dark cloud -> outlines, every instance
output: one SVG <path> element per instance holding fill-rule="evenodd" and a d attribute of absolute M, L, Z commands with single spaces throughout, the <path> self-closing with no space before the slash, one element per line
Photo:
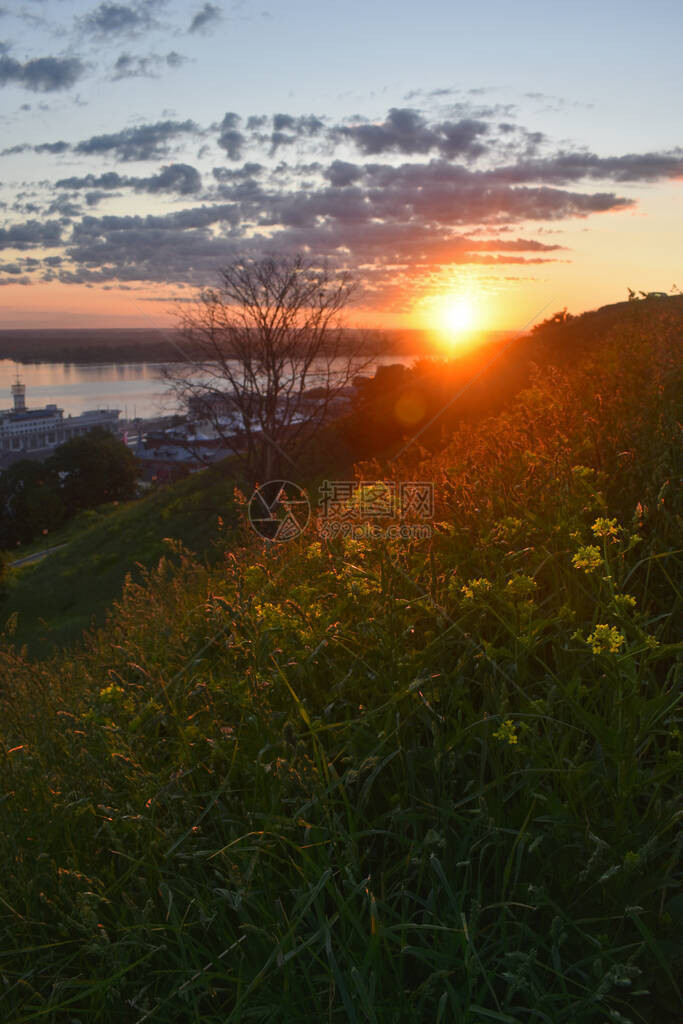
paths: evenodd
<path fill-rule="evenodd" d="M 275 114 L 272 119 L 273 129 L 269 136 L 257 133 L 256 140 L 269 142 L 270 146 L 269 155 L 273 156 L 281 146 L 294 144 L 302 138 L 310 138 L 321 133 L 324 128 L 324 121 L 313 115 L 308 115 L 297 117 L 285 114 Z"/>
<path fill-rule="evenodd" d="M 98 176 L 91 174 L 81 177 L 62 178 L 55 183 L 56 187 L 73 191 L 86 189 L 105 190 L 97 195 L 97 202 L 106 191 L 131 187 L 134 191 L 152 193 L 168 192 L 183 195 L 195 193 L 201 190 L 202 182 L 199 172 L 190 165 L 177 163 L 164 166 L 159 173 L 145 178 L 120 175 L 116 172 L 107 172 Z"/>
<path fill-rule="evenodd" d="M 82 140 L 71 147 L 75 155 L 103 154 L 111 159 L 107 171 L 60 178 L 51 207 L 46 200 L 28 212 L 37 195 L 29 190 L 16 196 L 27 223 L 4 230 L 18 232 L 11 241 L 24 247 L 54 244 L 62 231 L 62 264 L 41 263 L 41 273 L 90 285 L 141 280 L 195 284 L 211 282 L 218 266 L 237 255 L 304 249 L 316 257 L 363 268 L 363 277 L 376 292 L 395 286 L 397 272 L 416 281 L 450 265 L 498 266 L 540 264 L 568 257 L 540 234 L 549 224 L 629 209 L 635 200 L 615 185 L 620 182 L 651 181 L 683 177 L 683 150 L 609 157 L 557 149 L 542 135 L 520 126 L 499 108 L 468 107 L 464 104 L 450 104 L 448 116 L 430 119 L 412 108 L 394 108 L 377 124 L 355 120 L 336 125 L 314 115 L 254 115 L 243 119 L 232 110 L 205 131 L 193 121 L 160 121 Z M 209 131 L 225 154 L 229 165 L 213 167 L 205 183 L 191 162 L 166 162 L 152 174 L 125 175 L 125 161 L 166 157 L 171 149 L 206 136 Z M 83 215 L 77 204 L 94 207 L 107 196 L 132 192 L 198 199 L 197 205 L 146 216 Z M 268 160 L 268 155 L 296 142 L 297 160 Z M 63 153 L 68 143 L 42 143 L 46 153 Z M 36 234 L 37 227 L 52 223 L 47 235 Z M 349 156 L 351 144 L 356 148 L 358 160 Z M 56 220 L 38 221 L 39 214 Z"/>
<path fill-rule="evenodd" d="M 574 153 L 560 152 L 544 159 L 521 161 L 509 166 L 498 168 L 491 173 L 491 178 L 508 183 L 541 181 L 563 184 L 584 179 L 607 180 L 616 182 L 641 181 L 652 181 L 683 177 L 683 149 L 678 148 L 664 153 L 629 154 L 619 157 L 600 157 L 592 153 Z"/>
<path fill-rule="evenodd" d="M 168 153 L 171 143 L 180 137 L 199 133 L 199 127 L 194 121 L 188 120 L 181 122 L 169 120 L 152 124 L 147 124 L 125 129 L 115 133 L 98 135 L 78 143 L 74 148 L 75 152 L 83 154 L 94 154 L 114 152 L 121 161 L 139 160 L 143 161 L 163 157 Z"/>
<path fill-rule="evenodd" d="M 332 185 L 342 187 L 352 184 L 362 178 L 364 172 L 362 168 L 356 165 L 340 160 L 335 160 L 324 172 L 325 177 L 329 180 Z"/>
<path fill-rule="evenodd" d="M 68 143 L 62 140 L 51 143 L 42 143 L 34 146 L 33 148 L 34 152 L 41 153 L 46 152 L 52 154 L 60 154 L 67 151 L 70 148 Z"/>
<path fill-rule="evenodd" d="M 445 121 L 431 126 L 418 111 L 408 108 L 391 108 L 384 122 L 377 124 L 364 123 L 337 127 L 332 134 L 350 139 L 363 154 L 371 156 L 394 152 L 409 155 L 424 155 L 436 150 L 449 159 L 458 156 L 472 158 L 478 157 L 486 151 L 487 147 L 480 139 L 489 132 L 489 126 L 485 121 L 469 117 L 454 121 Z"/>
<path fill-rule="evenodd" d="M 461 230 L 466 225 L 489 224 L 503 228 L 512 223 L 583 217 L 595 212 L 622 209 L 631 201 L 610 193 L 583 194 L 544 186 L 533 188 L 500 185 L 491 188 L 483 174 L 455 168 L 445 160 L 427 165 L 372 165 L 347 174 L 356 184 L 332 184 L 339 169 L 328 175 L 328 183 L 307 190 L 267 188 L 242 172 L 215 173 L 227 202 L 190 208 L 156 217 L 121 216 L 85 217 L 75 224 L 67 255 L 77 268 L 60 270 L 60 279 L 67 281 L 141 280 L 202 282 L 224 260 L 244 251 L 255 252 L 305 248 L 314 254 L 364 264 L 364 273 L 375 274 L 377 285 L 398 266 L 421 267 L 432 263 L 490 265 L 542 263 L 554 258 L 559 246 L 532 239 L 498 236 L 477 238 Z M 83 185 L 101 184 L 102 177 L 85 179 Z M 123 179 L 109 178 L 107 185 L 120 186 Z M 66 178 L 61 185 L 74 185 Z"/>
<path fill-rule="evenodd" d="M 104 199 L 110 197 L 111 192 L 99 189 L 95 189 L 85 193 L 85 198 L 86 202 L 89 207 L 96 207 Z"/>
<path fill-rule="evenodd" d="M 50 153 L 56 155 L 67 151 L 70 147 L 68 143 L 64 141 L 59 141 L 52 143 L 44 143 L 33 145 L 26 143 L 18 144 L 0 151 L 0 156 L 12 155 L 30 151 L 38 153 Z"/>
<path fill-rule="evenodd" d="M 127 180 L 117 173 L 119 172 L 107 172 L 98 176 L 90 174 L 83 177 L 71 177 L 58 180 L 54 185 L 58 188 L 73 190 L 77 190 L 96 187 L 107 190 L 118 188 Z"/>
<path fill-rule="evenodd" d="M 168 66 L 172 68 L 179 67 L 188 62 L 189 59 L 176 51 L 171 51 L 165 55 L 165 61 Z"/>
<path fill-rule="evenodd" d="M 24 275 L 20 277 L 14 277 L 0 278 L 0 287 L 6 285 L 29 285 L 33 283 L 31 277 Z"/>
<path fill-rule="evenodd" d="M 69 220 L 81 214 L 81 206 L 65 195 L 61 195 L 54 199 L 45 210 L 48 215 L 58 214 L 68 220 Z"/>
<path fill-rule="evenodd" d="M 122 53 L 117 59 L 114 65 L 112 76 L 113 80 L 119 80 L 124 78 L 137 77 L 156 77 L 156 67 L 151 58 L 149 57 L 134 56 L 127 53 Z"/>
<path fill-rule="evenodd" d="M 209 237 L 205 230 L 213 224 L 224 224 L 233 229 L 239 222 L 240 212 L 236 204 L 215 204 L 189 208 L 161 215 L 131 216 L 109 215 L 98 217 L 86 216 L 73 226 L 70 253 L 76 250 L 72 247 L 99 247 L 103 253 L 106 246 L 116 246 L 125 248 L 129 259 L 132 252 L 129 248 L 135 240 L 146 247 L 172 233 L 174 238 L 179 237 L 177 233 L 200 231 L 204 237 Z M 84 256 L 82 248 L 79 255 Z"/>
<path fill-rule="evenodd" d="M 172 192 L 183 195 L 199 192 L 202 186 L 202 180 L 198 171 L 191 165 L 177 163 L 165 166 L 159 173 L 145 180 L 144 190 L 151 193 L 156 192 Z"/>
<path fill-rule="evenodd" d="M 295 117 L 285 114 L 280 113 L 273 116 L 273 130 L 277 132 L 287 131 L 296 135 L 309 137 L 317 135 L 324 129 L 324 123 L 321 119 L 314 115 L 306 115 Z"/>
<path fill-rule="evenodd" d="M 392 108 L 382 124 L 360 124 L 339 127 L 337 131 L 340 135 L 352 140 L 363 154 L 375 155 L 393 151 L 408 154 L 426 154 L 437 145 L 437 136 L 427 123 L 423 116 L 414 110 L 406 108 Z"/>
<path fill-rule="evenodd" d="M 10 248 L 24 250 L 36 246 L 55 246 L 61 243 L 62 229 L 60 221 L 45 221 L 31 220 L 23 223 L 0 229 L 0 248 Z"/>
<path fill-rule="evenodd" d="M 481 141 L 481 137 L 489 132 L 488 126 L 484 121 L 466 118 L 455 122 L 444 122 L 438 126 L 436 130 L 439 136 L 437 144 L 439 151 L 446 157 L 451 158 L 460 156 L 475 157 L 484 153 L 487 147 Z"/>
<path fill-rule="evenodd" d="M 246 178 L 252 178 L 257 176 L 262 173 L 265 169 L 264 165 L 256 162 L 246 162 L 241 168 L 233 169 L 222 167 L 213 167 L 212 174 L 216 181 L 223 182 L 227 182 L 240 181 Z"/>
<path fill-rule="evenodd" d="M 207 1 L 203 6 L 194 16 L 188 30 L 191 34 L 209 28 L 214 25 L 222 19 L 222 12 L 221 8 Z"/>
<path fill-rule="evenodd" d="M 82 77 L 86 69 L 85 64 L 77 57 L 45 57 L 32 59 L 22 63 L 4 54 L 0 59 L 0 86 L 15 83 L 35 92 L 52 92 L 70 88 Z"/>
<path fill-rule="evenodd" d="M 224 149 L 229 159 L 236 161 L 241 159 L 244 145 L 246 144 L 246 138 L 242 132 L 238 130 L 238 126 L 241 122 L 241 118 L 235 112 L 227 112 L 224 117 L 220 127 L 220 133 L 218 139 L 218 145 Z"/>
<path fill-rule="evenodd" d="M 58 274 L 60 280 L 77 283 L 138 280 L 192 282 L 199 283 L 215 272 L 217 266 L 235 256 L 241 243 L 238 238 L 232 239 L 233 230 L 239 218 L 239 211 L 231 204 L 192 208 L 160 216 L 136 217 L 85 217 L 74 228 L 72 240 L 66 252 L 76 269 L 61 269 Z M 212 234 L 209 227 L 220 224 L 221 235 Z"/>
<path fill-rule="evenodd" d="M 104 2 L 78 20 L 82 32 L 103 39 L 109 39 L 115 36 L 133 36 L 160 26 L 156 14 L 162 3 L 158 0 L 137 0 L 137 2 L 129 3 Z"/>
<path fill-rule="evenodd" d="M 176 68 L 187 62 L 187 58 L 176 52 L 172 51 L 164 56 L 156 54 L 150 54 L 146 56 L 134 55 L 124 52 L 117 58 L 112 71 L 112 80 L 120 80 L 125 78 L 140 77 L 157 78 L 165 68 Z"/>

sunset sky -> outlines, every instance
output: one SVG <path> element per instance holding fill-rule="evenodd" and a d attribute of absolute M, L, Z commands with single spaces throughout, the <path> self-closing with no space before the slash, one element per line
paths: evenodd
<path fill-rule="evenodd" d="M 94 3 L 77 0 L 0 2 L 0 327 L 137 326 L 168 323 L 171 300 L 216 282 L 216 269 L 238 255 L 303 251 L 353 270 L 360 282 L 355 318 L 374 325 L 423 326 L 434 321 L 446 300 L 464 303 L 483 329 L 521 328 L 544 304 L 576 312 L 626 298 L 626 289 L 667 290 L 683 282 L 682 6 L 673 0 L 549 4 L 527 0 L 475 4 L 357 0 L 339 4 L 308 0 L 183 4 L 158 0 Z"/>

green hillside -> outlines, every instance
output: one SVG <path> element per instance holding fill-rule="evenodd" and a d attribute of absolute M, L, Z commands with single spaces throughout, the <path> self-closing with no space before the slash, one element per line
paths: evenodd
<path fill-rule="evenodd" d="M 157 565 L 126 580 L 121 599 L 83 647 L 34 662 L 9 639 L 0 650 L 0 754 L 4 789 L 0 817 L 0 1016 L 7 1021 L 203 1021 L 513 1022 L 678 1024 L 680 1019 L 683 916 L 681 889 L 681 502 L 680 497 L 681 307 L 643 301 L 611 314 L 601 328 L 552 324 L 532 337 L 534 351 L 572 352 L 559 369 L 539 360 L 526 388 L 494 415 L 455 422 L 428 448 L 412 444 L 398 460 L 358 465 L 358 479 L 433 482 L 435 501 L 430 537 L 407 539 L 361 536 L 367 516 L 348 508 L 357 536 L 325 540 L 317 523 L 289 544 L 267 545 L 240 524 L 243 510 L 225 482 L 228 530 L 217 531 L 211 561 L 171 543 Z M 79 585 L 95 595 L 98 558 L 108 590 L 106 554 L 153 557 L 187 514 L 186 543 L 197 548 L 217 514 L 201 476 L 102 520 L 30 573 L 68 572 L 66 558 L 91 566 Z"/>
<path fill-rule="evenodd" d="M 138 580 L 142 567 L 154 566 L 167 550 L 166 537 L 179 540 L 199 554 L 210 558 L 213 553 L 213 544 L 219 533 L 219 517 L 225 526 L 234 521 L 234 476 L 228 462 L 208 469 L 168 487 L 157 490 L 138 501 L 101 507 L 84 513 L 62 530 L 50 537 L 50 545 L 66 545 L 41 561 L 8 572 L 5 599 L 0 604 L 0 617 L 16 616 L 15 643 L 29 645 L 33 653 L 42 653 L 77 640 L 86 628 L 103 623 L 107 608 L 119 597 L 127 574 Z M 12 553 L 13 559 L 40 549 L 39 543 Z"/>

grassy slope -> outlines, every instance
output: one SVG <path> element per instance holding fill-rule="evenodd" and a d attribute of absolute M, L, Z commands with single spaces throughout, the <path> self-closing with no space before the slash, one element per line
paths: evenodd
<path fill-rule="evenodd" d="M 412 453 L 395 478 L 434 479 L 439 500 L 432 542 L 320 544 L 309 536 L 275 550 L 232 537 L 221 562 L 209 568 L 179 549 L 141 582 L 127 584 L 122 602 L 85 652 L 34 665 L 9 649 L 3 653 L 2 745 L 4 791 L 0 843 L 5 870 L 0 915 L 0 1009 L 6 1020 L 303 1021 L 497 1021 L 602 1024 L 606 1021 L 678 1022 L 683 906 L 680 894 L 680 679 L 676 655 L 681 502 L 671 484 L 677 477 L 680 328 L 655 314 L 601 342 L 599 359 L 565 376 L 548 373 L 496 420 L 462 427 L 436 456 Z"/>
<path fill-rule="evenodd" d="M 0 621 L 17 612 L 16 643 L 26 644 L 36 656 L 77 641 L 85 628 L 103 623 L 107 609 L 119 596 L 127 573 L 138 579 L 141 567 L 153 567 L 166 550 L 165 538 L 181 540 L 185 546 L 201 554 L 211 553 L 211 542 L 216 538 L 218 515 L 229 521 L 233 519 L 232 474 L 228 463 L 154 493 L 142 501 L 116 508 L 109 506 L 85 514 L 49 538 L 50 546 L 69 541 L 69 548 L 50 556 L 46 561 L 9 574 L 7 599 L 0 606 Z M 683 296 L 673 296 L 663 300 L 616 304 L 579 317 L 562 327 L 546 329 L 530 338 L 518 339 L 513 347 L 451 410 L 476 419 L 477 408 L 493 390 L 507 395 L 519 389 L 528 377 L 528 363 L 570 365 L 600 343 L 617 324 L 638 324 L 655 310 L 659 316 L 663 311 L 683 326 Z M 335 469 L 345 479 L 353 459 L 340 438 L 329 431 L 309 456 L 321 476 L 332 476 Z M 42 548 L 42 541 L 10 554 L 13 559 Z"/>
<path fill-rule="evenodd" d="M 85 628 L 103 623 L 107 608 L 119 596 L 127 573 L 138 579 L 142 566 L 153 566 L 168 549 L 164 538 L 175 538 L 200 554 L 211 554 L 211 545 L 218 535 L 218 517 L 230 522 L 234 518 L 233 481 L 228 464 L 222 464 L 150 494 L 138 501 L 116 507 L 108 506 L 86 513 L 50 538 L 50 546 L 67 542 L 67 547 L 51 554 L 43 561 L 8 572 L 7 596 L 0 612 L 17 614 L 16 643 L 29 643 L 32 651 L 39 654 L 78 639 Z M 11 555 L 18 558 L 40 548 L 34 545 Z"/>

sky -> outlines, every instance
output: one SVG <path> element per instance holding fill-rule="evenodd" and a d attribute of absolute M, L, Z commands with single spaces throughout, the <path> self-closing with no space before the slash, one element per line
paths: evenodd
<path fill-rule="evenodd" d="M 172 322 L 174 303 L 217 283 L 220 267 L 239 257 L 300 253 L 352 273 L 359 284 L 350 321 L 390 327 L 432 326 L 453 302 L 481 329 L 520 329 L 534 318 L 565 307 L 574 313 L 627 298 L 627 288 L 666 291 L 683 284 L 683 124 L 677 99 L 683 94 L 683 5 L 672 0 L 558 3 L 492 0 L 485 4 L 403 0 L 176 2 L 169 0 L 27 0 L 19 4 L 0 0 L 0 328 L 164 326 Z"/>

